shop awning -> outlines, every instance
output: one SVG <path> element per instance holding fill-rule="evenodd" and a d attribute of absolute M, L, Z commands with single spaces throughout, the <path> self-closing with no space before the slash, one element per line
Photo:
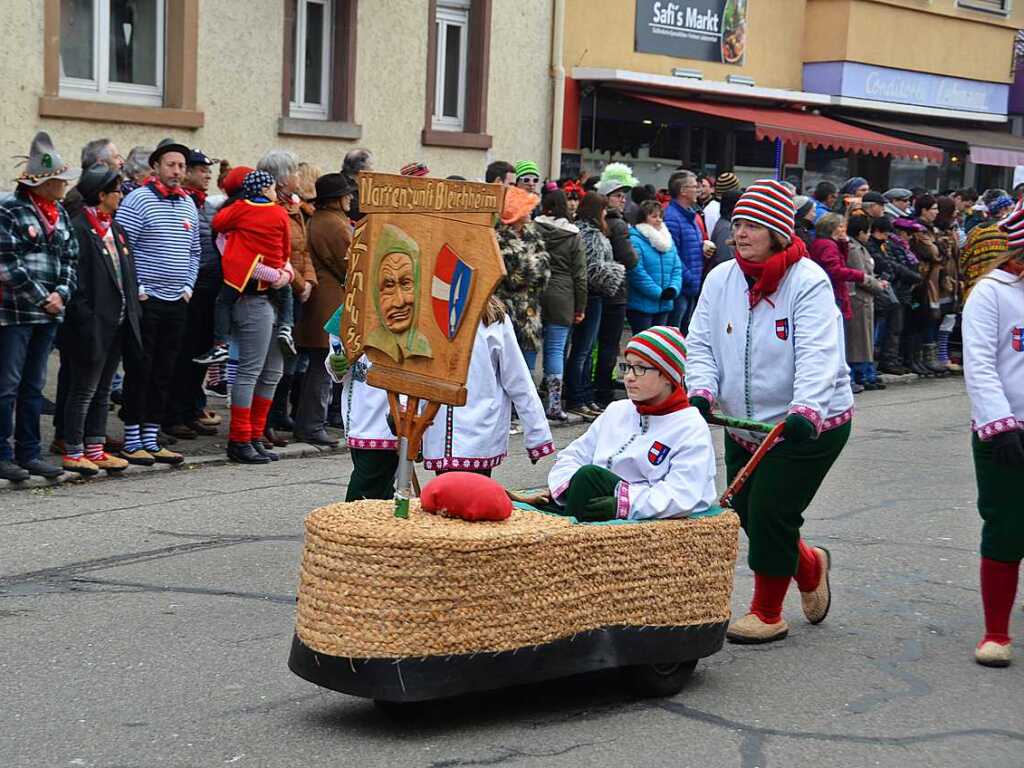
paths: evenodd
<path fill-rule="evenodd" d="M 1024 139 L 1005 132 L 987 129 L 965 128 L 926 125 L 889 121 L 863 120 L 858 119 L 857 123 L 880 129 L 884 131 L 935 139 L 967 145 L 973 163 L 1009 167 L 1024 165 Z"/>
<path fill-rule="evenodd" d="M 753 124 L 757 139 L 778 139 L 795 144 L 802 142 L 814 147 L 821 147 L 865 153 L 871 155 L 892 155 L 900 157 L 921 158 L 941 164 L 943 160 L 943 150 L 923 144 L 889 136 L 812 113 L 776 108 L 725 104 L 658 96 L 646 93 L 625 92 L 629 97 L 670 107 L 740 122 Z"/>

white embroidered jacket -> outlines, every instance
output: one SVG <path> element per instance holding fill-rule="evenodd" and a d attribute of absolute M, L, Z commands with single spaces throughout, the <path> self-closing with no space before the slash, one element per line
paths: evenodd
<path fill-rule="evenodd" d="M 1001 433 L 1024 428 L 1024 281 L 997 268 L 976 284 L 965 305 L 962 325 L 965 381 L 971 404 L 972 426 L 981 440 L 989 440 Z"/>
<path fill-rule="evenodd" d="M 734 259 L 713 268 L 707 277 L 689 327 L 687 339 L 686 383 L 690 397 L 703 396 L 727 415 L 776 424 L 790 413 L 797 413 L 809 419 L 819 432 L 841 426 L 853 417 L 853 398 L 844 346 L 843 319 L 835 303 L 832 285 L 823 269 L 806 257 L 789 268 L 776 292 L 750 309 L 746 279 Z M 734 438 L 751 448 L 759 444 L 765 435 L 729 429 Z"/>
<path fill-rule="evenodd" d="M 517 341 L 511 320 L 506 316 L 503 322 L 486 326 L 481 322 L 474 341 L 467 381 L 468 395 L 466 405 L 459 407 L 442 405 L 432 424 L 425 432 L 422 449 L 425 470 L 451 469 L 460 470 L 494 468 L 507 455 L 512 404 L 514 403 L 523 427 L 525 444 L 530 458 L 535 462 L 542 457 L 555 452 L 551 431 L 541 402 Z"/>
<path fill-rule="evenodd" d="M 387 423 L 389 407 L 386 391 L 370 385 L 366 382 L 366 376 L 373 363 L 364 354 L 347 370 L 341 381 L 343 418 L 347 444 L 351 448 L 374 450 L 397 450 L 398 440 Z M 340 350 L 341 344 L 337 336 L 330 335 L 330 348 Z M 325 359 L 325 365 L 333 381 L 334 375 Z"/>
<path fill-rule="evenodd" d="M 617 517 L 621 519 L 678 518 L 705 511 L 716 503 L 716 461 L 710 430 L 697 409 L 690 408 L 660 416 L 640 416 L 631 400 L 619 400 L 610 404 L 585 433 L 560 452 L 547 480 L 553 499 L 561 504 L 572 477 L 580 467 L 591 464 L 605 468 L 622 478 L 616 489 Z"/>

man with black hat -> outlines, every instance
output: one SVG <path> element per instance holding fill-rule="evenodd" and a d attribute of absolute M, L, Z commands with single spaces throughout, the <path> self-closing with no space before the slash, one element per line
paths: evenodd
<path fill-rule="evenodd" d="M 25 481 L 31 474 L 53 479 L 62 475 L 62 469 L 40 459 L 40 418 L 48 359 L 56 331 L 77 284 L 78 243 L 71 231 L 70 219 L 59 202 L 65 193 L 67 181 L 79 177 L 79 171 L 64 163 L 46 132 L 38 132 L 34 138 L 14 195 L 0 203 L 0 480 Z M 9 442 L 13 435 L 15 443 L 13 453 Z"/>
<path fill-rule="evenodd" d="M 187 323 L 184 338 L 176 364 L 174 381 L 163 427 L 165 433 L 181 439 L 193 439 L 198 435 L 216 435 L 220 417 L 206 411 L 206 398 L 202 388 L 207 368 L 194 363 L 193 358 L 203 354 L 213 344 L 214 308 L 223 278 L 220 253 L 214 245 L 211 223 L 214 211 L 210 211 L 206 203 L 207 191 L 212 177 L 211 168 L 218 161 L 210 158 L 200 149 L 193 148 L 190 152 L 182 185 L 195 204 L 198 213 L 201 254 L 198 273 L 192 297 L 188 304 Z"/>
<path fill-rule="evenodd" d="M 865 213 L 873 220 L 882 217 L 885 211 L 885 205 L 886 201 L 882 194 L 875 191 L 869 191 L 862 196 L 862 207 Z"/>
<path fill-rule="evenodd" d="M 148 158 L 154 173 L 146 184 L 127 195 L 118 210 L 116 220 L 125 232 L 134 255 L 138 281 L 138 294 L 142 308 L 142 351 L 137 360 L 127 360 L 124 394 L 125 440 L 121 456 L 133 464 L 148 465 L 153 463 L 180 464 L 184 457 L 161 446 L 157 440 L 168 402 L 176 364 L 186 328 L 188 303 L 194 291 L 201 254 L 199 219 L 195 203 L 182 186 L 191 149 L 166 138 Z"/>

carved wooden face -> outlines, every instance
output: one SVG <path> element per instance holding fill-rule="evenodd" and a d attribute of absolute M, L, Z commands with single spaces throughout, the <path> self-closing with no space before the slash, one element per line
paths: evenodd
<path fill-rule="evenodd" d="M 412 260 L 408 255 L 400 253 L 390 253 L 383 258 L 378 274 L 378 289 L 380 301 L 380 313 L 385 326 L 393 333 L 400 334 L 408 330 L 411 326 L 414 316 L 415 298 L 415 280 Z"/>

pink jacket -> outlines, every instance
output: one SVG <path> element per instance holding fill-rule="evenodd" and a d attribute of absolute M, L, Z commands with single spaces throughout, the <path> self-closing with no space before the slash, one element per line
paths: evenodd
<path fill-rule="evenodd" d="M 850 319 L 853 313 L 848 287 L 849 282 L 860 283 L 864 282 L 865 272 L 847 266 L 848 245 L 845 241 L 840 242 L 827 237 L 821 237 L 813 241 L 810 248 L 810 258 L 825 270 L 832 282 L 836 303 L 840 310 L 844 319 Z"/>

